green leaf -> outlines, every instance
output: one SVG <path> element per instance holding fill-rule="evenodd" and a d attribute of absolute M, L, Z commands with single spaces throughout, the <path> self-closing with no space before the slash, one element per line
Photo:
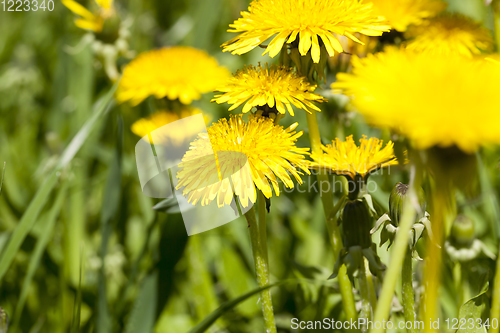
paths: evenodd
<path fill-rule="evenodd" d="M 70 333 L 77 333 L 80 331 L 81 317 L 82 295 L 82 282 L 83 266 L 83 262 L 81 257 L 79 263 L 80 261 L 79 281 L 75 299 L 74 304 L 73 315 Z M 82 256 L 83 258 L 83 253 Z"/>
<path fill-rule="evenodd" d="M 88 137 L 96 123 L 108 110 L 113 99 L 113 95 L 119 80 L 113 87 L 95 106 L 96 110 L 88 121 L 83 126 L 70 143 L 63 153 L 56 167 L 41 186 L 30 203 L 13 233 L 0 259 L 0 283 L 27 235 L 36 221 L 41 211 L 47 202 L 51 192 L 55 186 L 60 175 L 61 170 L 68 165 L 84 143 Z"/>
<path fill-rule="evenodd" d="M 145 333 L 151 333 L 154 327 L 156 311 L 157 299 L 157 284 L 158 274 L 154 273 L 146 277 L 143 282 L 138 296 L 135 301 L 131 312 L 127 320 L 124 333 L 134 333 L 138 332 Z"/>
<path fill-rule="evenodd" d="M 99 333 L 106 333 L 112 331 L 112 317 L 108 306 L 107 295 L 105 268 L 106 257 L 108 244 L 112 229 L 110 222 L 114 215 L 115 216 L 119 206 L 121 195 L 121 168 L 122 160 L 123 126 L 123 122 L 120 116 L 117 122 L 117 139 L 115 155 L 110 168 L 106 185 L 104 190 L 101 217 L 101 243 L 100 256 L 102 264 L 99 275 L 98 288 L 98 308 L 96 330 Z"/>
<path fill-rule="evenodd" d="M 251 290 L 257 287 L 257 283 L 253 275 L 249 270 L 237 252 L 228 244 L 224 244 L 221 248 L 220 259 L 216 263 L 218 279 L 224 287 L 224 290 L 229 299 L 235 298 L 249 290 Z M 255 302 L 250 299 L 246 302 L 244 302 L 240 305 L 239 310 L 244 316 L 252 317 L 260 312 L 260 306 Z"/>
<path fill-rule="evenodd" d="M 34 250 L 30 257 L 30 261 L 28 265 L 28 269 L 23 283 L 21 291 L 15 311 L 13 327 L 17 327 L 21 315 L 33 278 L 38 267 L 39 267 L 42 256 L 52 236 L 58 215 L 66 198 L 67 193 L 68 183 L 65 182 L 58 193 L 54 203 L 46 217 L 42 222 L 42 228 L 43 232 L 37 242 Z"/>
<path fill-rule="evenodd" d="M 466 323 L 460 327 L 464 327 L 457 330 L 457 333 L 487 333 L 486 327 L 482 326 L 476 325 L 476 321 L 479 322 L 479 321 L 484 322 L 483 318 L 483 314 L 487 309 L 489 303 L 488 298 L 486 294 L 488 290 L 488 285 L 487 285 L 480 294 L 466 302 L 466 303 L 462 305 L 459 311 L 459 325 L 465 319 Z M 474 325 L 469 326 L 469 320 L 474 321 Z"/>
<path fill-rule="evenodd" d="M 291 281 L 284 281 L 278 282 L 267 286 L 258 288 L 251 291 L 237 298 L 230 301 L 224 303 L 218 308 L 209 315 L 193 328 L 189 333 L 200 333 L 204 332 L 219 318 L 226 312 L 232 309 L 239 304 L 252 296 L 270 288 L 281 285 Z"/>
<path fill-rule="evenodd" d="M 171 198 L 168 198 L 161 201 L 153 207 L 153 210 L 159 211 L 160 212 L 172 214 L 179 213 L 180 211 L 178 204 L 178 203 L 175 197 Z"/>

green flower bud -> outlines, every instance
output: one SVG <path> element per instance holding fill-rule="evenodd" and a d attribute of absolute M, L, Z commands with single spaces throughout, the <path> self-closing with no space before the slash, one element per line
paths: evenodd
<path fill-rule="evenodd" d="M 409 186 L 398 182 L 391 193 L 389 201 L 389 212 L 382 215 L 377 221 L 374 228 L 371 230 L 371 234 L 375 233 L 378 229 L 382 228 L 380 236 L 380 247 L 389 240 L 389 247 L 391 246 L 399 229 L 399 224 L 402 213 L 403 206 L 406 196 L 409 192 Z M 424 193 L 422 189 L 417 192 L 420 209 L 419 215 L 413 224 L 409 232 L 409 247 L 415 260 L 420 258 L 416 250 L 416 244 L 422 236 L 425 229 L 432 241 L 433 237 L 429 215 L 425 210 L 426 207 Z"/>
<path fill-rule="evenodd" d="M 455 220 L 452 225 L 451 232 L 450 237 L 451 235 L 451 241 L 458 247 L 469 247 L 475 239 L 475 230 L 473 221 L 469 217 L 465 216 L 467 215 L 459 214 Z"/>
<path fill-rule="evenodd" d="M 347 248 L 354 246 L 360 246 L 362 249 L 371 247 L 372 241 L 370 232 L 373 220 L 366 202 L 362 199 L 357 199 L 359 200 L 348 201 L 345 205 L 343 210 L 342 221 L 344 245 Z"/>
<path fill-rule="evenodd" d="M 393 225 L 399 226 L 399 222 L 402 214 L 403 204 L 407 194 L 409 193 L 409 185 L 401 183 L 397 183 L 393 189 L 390 196 L 389 201 L 389 215 Z M 422 188 L 420 188 L 417 194 L 418 198 L 421 208 L 421 217 L 426 210 L 425 196 Z"/>

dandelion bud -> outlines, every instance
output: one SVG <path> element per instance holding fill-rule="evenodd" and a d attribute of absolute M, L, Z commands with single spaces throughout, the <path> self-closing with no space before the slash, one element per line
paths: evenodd
<path fill-rule="evenodd" d="M 368 248 L 372 245 L 370 231 L 373 220 L 368 207 L 364 200 L 355 200 L 347 202 L 343 210 L 342 220 L 344 241 L 344 245 L 348 248 L 354 246 L 361 246 L 361 248 Z"/>
<path fill-rule="evenodd" d="M 404 200 L 409 192 L 409 185 L 401 183 L 397 183 L 393 189 L 390 196 L 389 201 L 389 215 L 394 226 L 398 227 L 403 207 Z M 417 194 L 421 209 L 420 213 L 422 216 L 426 209 L 425 196 L 423 190 L 420 188 Z"/>
<path fill-rule="evenodd" d="M 389 247 L 391 246 L 399 229 L 399 222 L 402 214 L 403 204 L 409 192 L 409 185 L 398 183 L 392 191 L 389 200 L 389 212 L 382 215 L 377 221 L 374 228 L 371 230 L 371 234 L 375 233 L 378 229 L 382 228 L 380 236 L 380 247 L 389 240 Z M 420 258 L 416 250 L 416 244 L 422 236 L 425 229 L 429 237 L 432 241 L 433 237 L 429 216 L 430 216 L 425 210 L 426 206 L 424 193 L 421 187 L 417 194 L 420 207 L 419 215 L 413 224 L 409 232 L 409 247 L 414 258 L 419 259 Z"/>
<path fill-rule="evenodd" d="M 459 247 L 469 247 L 475 238 L 475 229 L 473 221 L 465 215 L 461 214 L 462 215 L 458 215 L 452 225 L 451 232 L 451 239 L 453 243 Z"/>
<path fill-rule="evenodd" d="M 453 261 L 460 262 L 466 262 L 477 259 L 479 257 L 488 257 L 494 260 L 497 257 L 487 248 L 483 242 L 475 237 L 475 232 L 474 223 L 468 216 L 460 214 L 457 217 L 453 223 L 451 229 L 450 238 L 445 243 L 445 250 Z"/>

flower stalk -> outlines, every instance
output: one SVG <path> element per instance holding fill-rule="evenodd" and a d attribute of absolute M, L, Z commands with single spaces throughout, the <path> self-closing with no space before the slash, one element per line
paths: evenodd
<path fill-rule="evenodd" d="M 265 219 L 258 224 L 256 218 L 255 210 L 253 207 L 245 214 L 249 227 L 253 257 L 254 258 L 257 281 L 259 287 L 263 287 L 269 285 L 269 267 L 267 255 L 267 241 L 266 232 L 261 232 L 261 229 L 266 229 Z M 277 333 L 270 289 L 266 289 L 260 293 L 260 298 L 266 331 L 266 333 Z M 261 204 L 263 200 L 259 200 L 259 207 Z M 259 217 L 260 215 L 260 206 L 259 208 Z"/>
<path fill-rule="evenodd" d="M 405 321 L 413 323 L 415 322 L 415 312 L 413 282 L 412 254 L 409 249 L 405 255 L 403 264 L 402 269 L 402 302 Z M 416 333 L 415 329 L 411 328 L 406 330 L 409 333 Z"/>
<path fill-rule="evenodd" d="M 360 266 L 359 275 L 359 286 L 361 298 L 361 312 L 360 317 L 370 321 L 372 317 L 372 307 L 369 287 L 369 283 L 367 277 L 369 273 L 366 268 L 365 260 L 363 257 L 363 262 Z"/>
<path fill-rule="evenodd" d="M 424 322 L 429 322 L 432 318 L 436 318 L 438 310 L 437 305 L 440 281 L 441 281 L 442 255 L 442 248 L 439 246 L 443 244 L 444 235 L 444 231 L 451 209 L 449 200 L 450 192 L 446 185 L 441 182 L 436 185 L 432 200 L 433 202 L 433 236 L 437 244 L 431 241 L 427 242 L 427 255 L 424 273 L 424 281 L 426 281 L 424 303 Z M 424 333 L 432 333 L 433 331 L 431 327 L 425 327 Z"/>
<path fill-rule="evenodd" d="M 493 10 L 494 16 L 494 33 L 497 49 L 497 53 L 500 49 L 500 1 L 498 0 L 494 0 L 492 3 Z"/>
<path fill-rule="evenodd" d="M 336 220 L 332 215 L 333 209 L 333 197 L 331 191 L 324 191 L 321 185 L 325 182 L 329 182 L 328 176 L 325 169 L 318 170 L 317 178 L 319 185 L 319 189 L 324 211 L 327 221 L 327 229 L 329 238 L 333 248 L 334 261 L 336 261 L 343 246 L 341 235 Z M 338 281 L 342 299 L 343 307 L 347 318 L 355 320 L 357 316 L 351 282 L 347 274 L 347 270 L 345 265 L 342 265 L 339 270 L 338 275 Z M 307 113 L 306 115 L 312 152 L 318 154 L 322 153 L 320 133 L 316 113 Z"/>
<path fill-rule="evenodd" d="M 490 315 L 490 323 L 495 319 L 500 318 L 500 255 L 499 255 L 497 259 L 496 268 L 496 272 L 494 280 L 493 290 L 492 297 L 492 305 Z M 500 333 L 500 326 L 493 327 L 493 324 L 489 332 L 492 333 Z M 498 253 L 500 254 L 500 248 Z"/>
<path fill-rule="evenodd" d="M 399 230 L 396 235 L 393 249 L 382 287 L 374 317 L 374 322 L 381 322 L 388 319 L 390 312 L 395 289 L 399 276 L 400 268 L 403 264 L 408 248 L 409 233 L 414 222 L 417 211 L 414 204 L 418 204 L 418 197 L 415 189 L 420 187 L 420 177 L 416 177 L 415 165 L 412 169 L 412 181 L 410 185 L 410 191 L 408 196 L 404 199 L 402 215 L 399 225 Z M 369 333 L 384 333 L 384 328 L 373 328 Z"/>

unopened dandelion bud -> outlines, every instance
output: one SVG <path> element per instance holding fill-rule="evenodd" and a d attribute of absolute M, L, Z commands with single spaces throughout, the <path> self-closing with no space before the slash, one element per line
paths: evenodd
<path fill-rule="evenodd" d="M 451 229 L 450 238 L 445 243 L 445 250 L 453 261 L 462 262 L 466 262 L 477 259 L 479 257 L 488 257 L 494 260 L 496 257 L 486 246 L 481 240 L 476 238 L 475 234 L 474 221 L 467 216 L 462 214 L 457 216 L 457 217 L 453 223 Z"/>
<path fill-rule="evenodd" d="M 389 216 L 394 226 L 399 226 L 399 222 L 402 214 L 403 206 L 405 199 L 409 192 L 409 185 L 401 183 L 397 183 L 393 189 L 390 196 L 389 201 Z M 423 190 L 420 188 L 417 192 L 417 194 L 421 210 L 420 209 L 421 216 L 425 211 L 426 205 L 425 200 L 425 196 Z"/>
<path fill-rule="evenodd" d="M 370 232 L 373 220 L 368 207 L 364 200 L 356 200 L 352 201 L 348 201 L 343 210 L 342 221 L 344 241 L 344 245 L 348 248 L 354 246 L 361 246 L 361 248 L 369 248 L 372 244 Z"/>
<path fill-rule="evenodd" d="M 471 245 L 475 238 L 475 229 L 473 221 L 469 217 L 465 215 L 461 214 L 462 215 L 458 215 L 452 225 L 451 232 L 451 239 L 454 244 L 459 247 L 467 247 Z"/>
<path fill-rule="evenodd" d="M 377 221 L 374 228 L 371 230 L 371 234 L 375 233 L 378 229 L 381 229 L 380 238 L 380 247 L 389 240 L 389 247 L 391 246 L 395 239 L 399 229 L 399 224 L 402 213 L 404 201 L 410 190 L 409 185 L 398 183 L 394 188 L 391 193 L 389 201 L 389 212 L 382 215 Z M 417 192 L 418 201 L 420 207 L 417 218 L 414 222 L 409 232 L 409 247 L 415 260 L 420 258 L 416 250 L 416 244 L 422 236 L 425 229 L 431 240 L 433 240 L 433 235 L 429 218 L 430 216 L 425 210 L 426 206 L 424 193 L 421 187 Z"/>

